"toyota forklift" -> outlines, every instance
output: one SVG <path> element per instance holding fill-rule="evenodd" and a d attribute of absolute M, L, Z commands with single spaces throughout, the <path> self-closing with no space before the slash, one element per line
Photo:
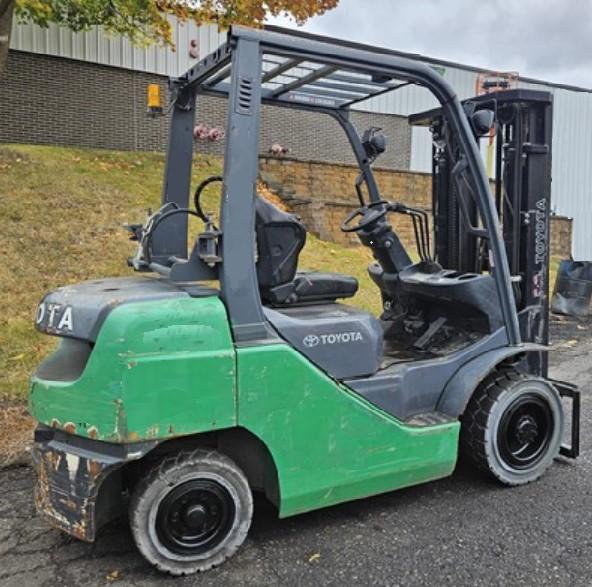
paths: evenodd
<path fill-rule="evenodd" d="M 176 575 L 204 571 L 222 563 L 237 551 L 247 536 L 253 514 L 253 492 L 260 492 L 276 507 L 281 518 L 446 477 L 453 472 L 460 453 L 479 470 L 508 487 L 536 481 L 559 455 L 577 457 L 579 437 L 579 392 L 573 385 L 547 377 L 549 216 L 552 102 L 550 94 L 514 89 L 461 102 L 439 72 L 416 60 L 353 43 L 233 26 L 225 44 L 170 83 L 172 113 L 161 206 L 143 225 L 129 226 L 138 251 L 128 261 L 133 277 L 99 279 L 61 288 L 46 295 L 37 309 L 36 329 L 59 338 L 59 348 L 39 366 L 31 381 L 29 410 L 38 423 L 33 451 L 38 477 L 35 493 L 37 511 L 50 523 L 81 540 L 93 541 L 102 525 L 120 514 L 127 514 L 138 551 L 158 569 Z M 299 219 L 256 195 L 261 104 L 328 115 L 342 127 L 360 169 L 352 191 L 360 206 L 343 220 L 342 231 L 355 233 L 376 259 L 368 270 L 384 305 L 380 317 L 342 301 L 354 297 L 359 283 L 348 275 L 304 271 L 297 264 L 307 233 Z M 433 140 L 433 227 L 425 211 L 406 205 L 404 194 L 381 193 L 371 167 L 386 147 L 386 139 L 375 127 L 359 135 L 348 117 L 353 105 L 412 85 L 428 88 L 441 106 L 410 118 L 411 124 L 430 128 Z M 221 179 L 219 221 L 205 211 L 202 185 L 190 199 L 194 116 L 201 96 L 226 98 L 228 111 L 223 175 Z M 479 139 L 492 131 L 496 137 L 496 175 L 492 193 L 479 148 Z M 407 251 L 389 222 L 391 215 L 404 215 L 415 229 L 417 251 Z M 188 217 L 203 219 L 204 228 L 188 251 Z"/>

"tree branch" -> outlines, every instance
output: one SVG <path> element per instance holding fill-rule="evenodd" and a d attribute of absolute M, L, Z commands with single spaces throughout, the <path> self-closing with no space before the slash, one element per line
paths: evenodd
<path fill-rule="evenodd" d="M 4 71 L 8 57 L 8 53 L 14 8 L 14 0 L 0 0 L 0 74 Z"/>

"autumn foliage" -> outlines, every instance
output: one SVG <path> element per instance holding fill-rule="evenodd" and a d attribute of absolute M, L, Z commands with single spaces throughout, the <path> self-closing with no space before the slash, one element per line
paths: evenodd
<path fill-rule="evenodd" d="M 225 29 L 232 24 L 240 24 L 257 27 L 262 26 L 266 16 L 288 15 L 299 25 L 311 17 L 321 14 L 335 7 L 340 0 L 69 0 L 16 0 L 15 15 L 22 21 L 31 21 L 42 26 L 57 23 L 76 31 L 82 31 L 99 24 L 108 31 L 126 36 L 137 44 L 158 43 L 173 46 L 172 31 L 168 17 L 172 15 L 181 21 L 194 20 L 197 24 L 214 23 Z"/>

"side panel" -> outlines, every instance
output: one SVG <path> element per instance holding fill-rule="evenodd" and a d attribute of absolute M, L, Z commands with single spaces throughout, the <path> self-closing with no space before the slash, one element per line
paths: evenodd
<path fill-rule="evenodd" d="M 266 444 L 274 459 L 278 473 L 280 492 L 280 516 L 287 516 L 443 477 L 451 473 L 456 463 L 459 426 L 457 421 L 428 428 L 408 427 L 370 404 L 343 386 L 332 380 L 288 345 L 277 344 L 237 349 L 238 379 L 239 384 L 238 403 L 239 424 L 254 433 Z"/>
<path fill-rule="evenodd" d="M 217 297 L 146 301 L 119 306 L 109 314 L 100 331 L 96 344 L 80 377 L 74 381 L 47 381 L 33 375 L 29 402 L 31 414 L 40 422 L 82 436 L 115 442 L 131 442 L 153 438 L 163 438 L 229 427 L 236 425 L 235 384 L 236 376 L 234 351 L 224 305 Z"/>

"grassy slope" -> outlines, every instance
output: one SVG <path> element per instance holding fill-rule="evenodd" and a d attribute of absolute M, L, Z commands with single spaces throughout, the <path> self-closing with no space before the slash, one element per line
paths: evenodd
<path fill-rule="evenodd" d="M 4 255 L 0 270 L 0 396 L 21 397 L 26 393 L 28 375 L 55 344 L 55 339 L 36 333 L 33 327 L 34 309 L 44 293 L 60 285 L 101 276 L 131 274 L 124 261 L 135 250 L 121 226 L 126 221 L 143 221 L 147 207 L 158 207 L 163 160 L 163 155 L 27 146 L 0 146 L 0 249 Z M 378 312 L 379 298 L 365 272 L 371 257 L 366 250 L 345 248 L 310 237 L 301 258 L 302 266 L 310 269 L 331 270 L 354 275 L 360 279 L 361 290 L 354 302 Z M 201 158 L 194 165 L 194 185 L 207 176 L 220 173 L 220 160 Z"/>

